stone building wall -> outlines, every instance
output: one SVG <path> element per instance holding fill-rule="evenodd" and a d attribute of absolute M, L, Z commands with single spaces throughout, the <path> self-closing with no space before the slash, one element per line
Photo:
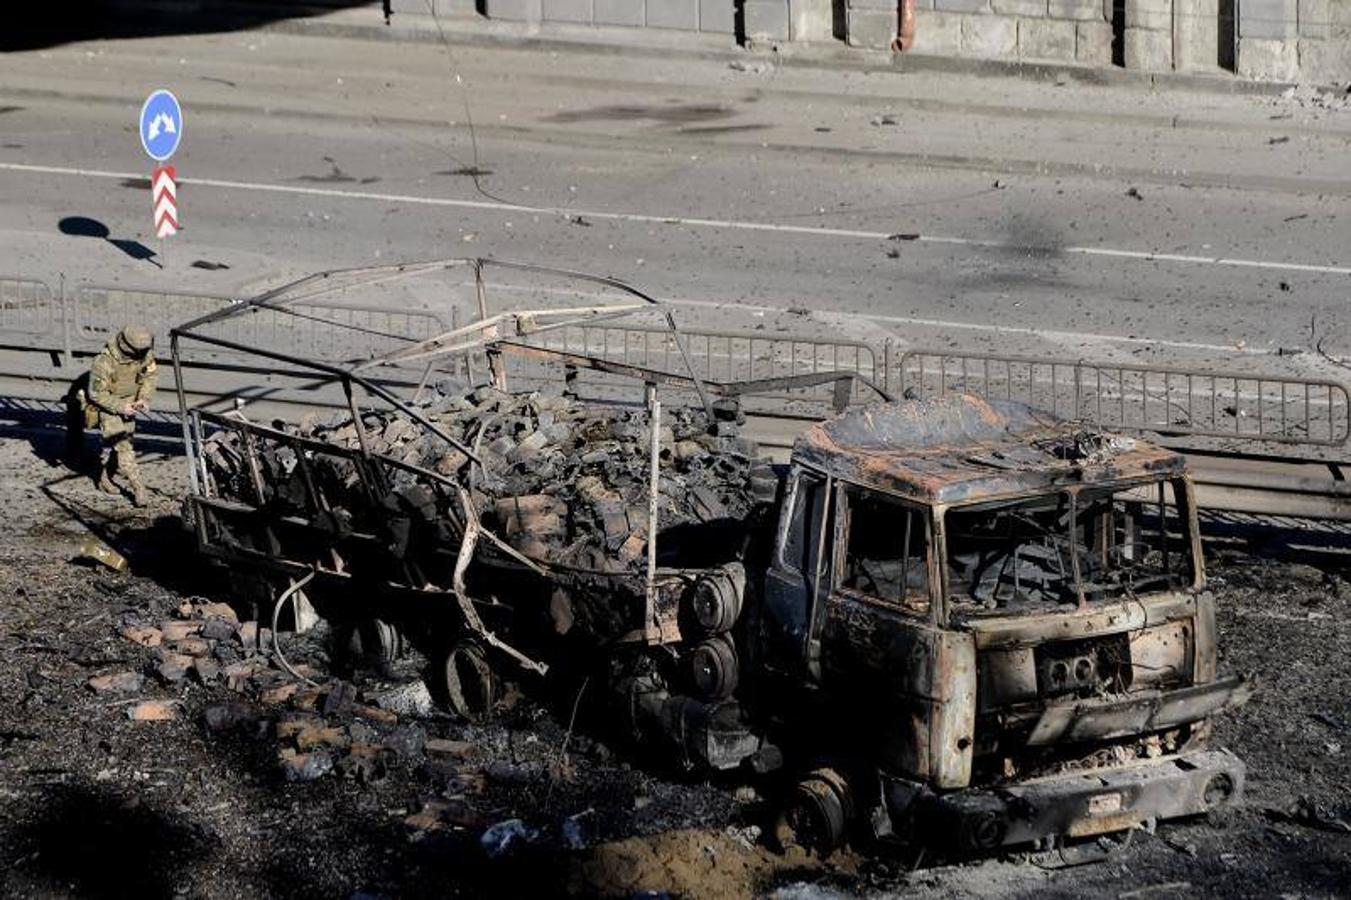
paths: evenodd
<path fill-rule="evenodd" d="M 828 40 L 832 38 L 833 27 L 830 0 L 658 0 L 482 0 L 488 17 L 513 21 L 530 21 L 685 30 L 731 35 L 761 41 Z"/>
<path fill-rule="evenodd" d="M 1064 64 L 1154 72 L 1233 73 L 1247 79 L 1332 85 L 1351 83 L 1351 0 L 916 0 L 917 31 L 912 53 L 931 56 Z M 511 21 L 703 32 L 734 42 L 844 42 L 856 47 L 888 49 L 897 32 L 899 0 L 390 0 L 396 15 L 426 18 L 429 1 L 437 14 Z M 381 0 L 91 0 L 110 8 L 154 8 L 162 14 L 204 12 L 253 4 L 296 8 L 297 16 L 328 8 L 368 7 L 376 15 Z"/>

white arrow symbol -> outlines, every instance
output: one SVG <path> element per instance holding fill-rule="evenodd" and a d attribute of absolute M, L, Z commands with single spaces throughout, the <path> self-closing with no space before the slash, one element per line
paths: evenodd
<path fill-rule="evenodd" d="M 174 121 L 167 113 L 161 112 L 152 120 L 148 128 L 148 140 L 153 141 L 161 134 L 161 129 L 168 134 L 176 134 L 176 128 Z"/>

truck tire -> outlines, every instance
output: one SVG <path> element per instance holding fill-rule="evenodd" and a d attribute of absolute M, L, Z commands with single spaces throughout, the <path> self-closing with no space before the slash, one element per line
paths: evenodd
<path fill-rule="evenodd" d="M 715 635 L 731 630 L 741 612 L 745 578 L 744 568 L 740 564 L 732 563 L 709 572 L 701 576 L 687 594 L 686 607 L 686 618 L 691 629 L 698 635 Z"/>
<path fill-rule="evenodd" d="M 694 646 L 685 657 L 686 672 L 695 697 L 706 702 L 724 700 L 731 696 L 737 687 L 739 676 L 739 662 L 734 642 L 727 635 L 717 635 Z"/>
<path fill-rule="evenodd" d="M 451 648 L 445 659 L 443 685 L 448 706 L 455 715 L 474 723 L 482 723 L 490 718 L 498 699 L 498 688 L 496 679 L 486 654 L 480 645 L 472 641 L 460 641 Z"/>
<path fill-rule="evenodd" d="M 835 769 L 814 769 L 794 787 L 775 826 L 775 838 L 781 849 L 798 846 L 825 858 L 846 843 L 853 814 L 851 794 L 843 777 Z"/>

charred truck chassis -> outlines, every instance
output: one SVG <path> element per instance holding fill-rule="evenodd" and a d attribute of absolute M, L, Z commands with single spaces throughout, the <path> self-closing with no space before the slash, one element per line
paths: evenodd
<path fill-rule="evenodd" d="M 689 371 L 680 375 L 540 349 L 525 341 L 551 314 L 584 322 L 653 307 L 654 301 L 618 282 L 559 272 L 627 293 L 634 303 L 488 316 L 482 284 L 483 260 L 426 265 L 471 265 L 479 283 L 480 322 L 360 364 L 330 364 L 232 343 L 208 333 L 212 323 L 262 307 L 286 311 L 288 288 L 176 328 L 171 336 L 193 489 L 186 505 L 201 551 L 235 569 L 257 572 L 288 600 L 303 592 L 329 615 L 365 622 L 386 654 L 405 636 L 440 649 L 445 703 L 469 719 L 492 712 L 495 675 L 506 667 L 542 677 L 559 661 L 604 680 L 611 703 L 634 735 L 663 743 L 687 765 L 710 769 L 792 767 L 807 773 L 790 793 L 778 835 L 826 852 L 855 836 L 936 842 L 975 851 L 1120 830 L 1148 820 L 1203 813 L 1241 798 L 1245 768 L 1231 753 L 1205 748 L 1209 717 L 1247 701 L 1250 680 L 1216 675 L 1214 599 L 1205 589 L 1191 484 L 1180 456 L 1137 440 L 1094 433 L 1019 406 L 966 397 L 920 402 L 885 402 L 846 411 L 802 434 L 787 467 L 777 467 L 722 557 L 692 566 L 658 566 L 661 384 L 693 389 L 714 428 L 713 398 L 835 382 L 858 377 L 839 372 L 751 384 L 710 383 L 697 377 L 669 313 L 664 314 Z M 439 359 L 485 351 L 494 384 L 505 389 L 501 353 L 518 353 L 642 381 L 650 427 L 645 567 L 587 569 L 524 553 L 491 527 L 475 482 L 484 472 L 484 453 L 362 374 L 377 365 Z M 299 367 L 343 386 L 358 446 L 350 447 L 187 405 L 178 347 L 187 338 Z M 442 472 L 371 450 L 358 386 L 459 456 L 460 466 Z M 223 492 L 209 459 L 208 437 L 229 431 L 244 465 L 244 488 Z M 284 484 L 275 470 L 279 451 L 291 462 Z"/>

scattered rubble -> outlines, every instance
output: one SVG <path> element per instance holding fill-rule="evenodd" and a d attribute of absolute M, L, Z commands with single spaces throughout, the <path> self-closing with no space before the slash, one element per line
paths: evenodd
<path fill-rule="evenodd" d="M 1278 98 L 1272 101 L 1273 105 L 1293 105 L 1305 109 L 1339 112 L 1351 109 L 1351 85 L 1341 91 L 1327 90 L 1306 82 L 1286 88 Z"/>

